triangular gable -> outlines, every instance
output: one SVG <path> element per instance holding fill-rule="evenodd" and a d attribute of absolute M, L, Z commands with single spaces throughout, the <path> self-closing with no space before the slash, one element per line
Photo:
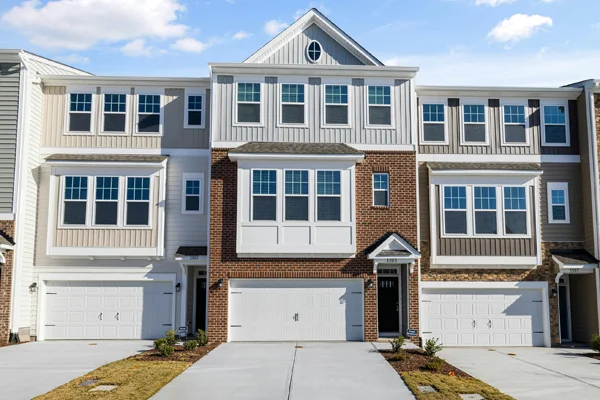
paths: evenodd
<path fill-rule="evenodd" d="M 384 64 L 380 61 L 321 13 L 317 9 L 313 8 L 252 55 L 243 62 L 246 63 L 261 63 L 268 62 L 269 58 L 288 43 L 301 34 L 312 25 L 315 25 L 347 51 L 361 63 L 365 65 L 380 66 Z"/>
<path fill-rule="evenodd" d="M 393 233 L 385 240 L 374 250 L 368 255 L 368 259 L 391 258 L 405 258 L 408 260 L 412 259 L 413 260 L 422 258 L 421 257 L 420 253 L 406 241 L 397 234 Z M 406 256 L 397 257 L 393 257 L 386 255 L 386 253 L 395 251 L 402 252 L 406 252 Z"/>
<path fill-rule="evenodd" d="M 20 54 L 21 59 L 27 68 L 29 70 L 40 75 L 93 75 L 90 73 L 79 69 L 38 55 L 25 51 L 21 51 Z"/>

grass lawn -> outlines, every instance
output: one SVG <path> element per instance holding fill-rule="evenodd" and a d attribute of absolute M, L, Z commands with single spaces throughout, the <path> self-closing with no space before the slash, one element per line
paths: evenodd
<path fill-rule="evenodd" d="M 418 400 L 451 399 L 461 400 L 459 394 L 478 394 L 487 400 L 513 400 L 513 398 L 500 392 L 496 389 L 475 378 L 469 377 L 450 376 L 428 372 L 413 371 L 400 373 L 402 378 Z M 435 393 L 422 393 L 417 386 L 425 386 L 426 384 L 433 387 L 439 392 Z"/>

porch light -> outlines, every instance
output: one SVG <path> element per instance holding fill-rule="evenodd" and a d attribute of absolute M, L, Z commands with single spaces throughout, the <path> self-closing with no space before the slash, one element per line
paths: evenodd
<path fill-rule="evenodd" d="M 181 283 L 177 283 L 175 287 L 176 288 L 176 292 L 181 292 Z"/>
<path fill-rule="evenodd" d="M 552 288 L 550 292 L 550 296 L 553 298 L 557 297 L 558 293 L 557 289 L 556 288 Z"/>
<path fill-rule="evenodd" d="M 30 293 L 34 293 L 37 292 L 37 284 L 38 283 L 34 282 L 29 286 L 29 291 Z"/>
<path fill-rule="evenodd" d="M 367 282 L 367 288 L 372 289 L 374 286 L 374 281 L 371 279 L 370 278 Z"/>
<path fill-rule="evenodd" d="M 221 278 L 216 282 L 218 288 L 221 288 L 223 286 L 224 280 L 225 279 Z"/>

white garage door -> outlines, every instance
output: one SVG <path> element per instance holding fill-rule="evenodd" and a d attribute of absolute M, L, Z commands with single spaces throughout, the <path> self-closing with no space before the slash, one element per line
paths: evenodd
<path fill-rule="evenodd" d="M 116 282 L 46 281 L 45 318 L 44 322 L 46 339 L 151 339 L 162 337 L 166 330 L 173 329 L 172 322 L 173 289 L 172 282 Z"/>
<path fill-rule="evenodd" d="M 284 279 L 282 280 L 230 280 L 230 290 L 229 337 L 230 341 L 272 341 L 321 340 L 363 340 L 363 281 L 334 279 L 328 280 L 298 280 Z"/>
<path fill-rule="evenodd" d="M 432 337 L 437 338 L 446 346 L 544 346 L 544 336 L 542 290 L 498 289 L 425 289 L 422 296 L 422 335 L 425 340 Z"/>

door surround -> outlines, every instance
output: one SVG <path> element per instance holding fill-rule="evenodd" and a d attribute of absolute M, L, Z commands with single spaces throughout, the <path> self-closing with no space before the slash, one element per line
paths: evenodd
<path fill-rule="evenodd" d="M 377 321 L 378 337 L 395 337 L 402 334 L 404 328 L 402 323 L 403 311 L 402 309 L 404 305 L 402 302 L 402 268 L 404 264 L 383 264 L 378 265 L 376 280 L 377 284 L 377 290 L 379 290 L 379 277 L 396 277 L 398 280 L 398 320 L 399 332 L 392 332 L 380 331 L 379 324 L 379 311 L 377 315 Z"/>
<path fill-rule="evenodd" d="M 558 286 L 557 290 L 559 313 L 558 311 L 559 338 L 561 342 L 568 343 L 572 342 L 572 321 L 571 317 L 570 284 L 569 274 L 563 274 L 559 279 L 557 286 Z M 562 338 L 563 333 L 561 329 L 561 315 L 560 288 L 564 286 L 566 293 L 566 305 L 567 325 L 568 331 L 565 339 Z"/>
<path fill-rule="evenodd" d="M 197 305 L 198 299 L 197 288 L 198 280 L 205 280 L 207 285 L 206 289 L 205 306 L 205 313 L 204 330 L 206 333 L 208 322 L 208 276 L 205 272 L 204 276 L 199 274 L 207 271 L 201 269 L 197 269 L 194 276 L 193 283 L 193 294 L 192 317 L 192 326 L 195 330 L 192 332 L 188 332 L 188 334 L 192 333 L 194 334 L 198 331 L 197 318 Z"/>

